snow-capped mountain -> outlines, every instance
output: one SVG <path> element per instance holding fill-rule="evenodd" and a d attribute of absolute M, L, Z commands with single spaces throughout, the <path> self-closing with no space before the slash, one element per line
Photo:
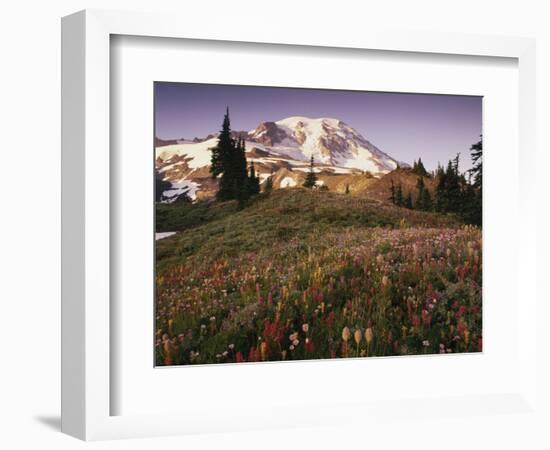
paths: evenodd
<path fill-rule="evenodd" d="M 316 171 L 328 175 L 360 174 L 368 172 L 375 176 L 380 176 L 393 170 L 399 166 L 406 166 L 380 150 L 354 129 L 340 120 L 331 118 L 311 118 L 294 116 L 274 122 L 262 122 L 254 129 L 247 132 L 235 132 L 245 139 L 247 159 L 254 162 L 262 182 L 273 172 L 276 187 L 294 186 L 298 184 L 308 170 L 311 157 L 313 156 Z M 180 141 L 156 147 L 156 166 L 163 178 L 173 183 L 173 189 L 165 192 L 165 197 L 174 197 L 183 192 L 195 197 L 198 191 L 210 191 L 215 180 L 209 179 L 210 149 L 217 144 L 217 137 L 209 136 L 206 140 Z"/>
<path fill-rule="evenodd" d="M 263 122 L 255 129 L 250 131 L 249 135 L 252 141 L 263 144 L 273 153 L 287 156 L 298 161 L 309 161 L 312 155 L 316 162 L 325 165 L 343 168 L 349 168 L 369 171 L 373 173 L 385 173 L 397 168 L 397 162 L 372 144 L 351 127 L 338 119 L 326 118 L 311 119 L 304 117 L 290 117 L 276 122 Z"/>

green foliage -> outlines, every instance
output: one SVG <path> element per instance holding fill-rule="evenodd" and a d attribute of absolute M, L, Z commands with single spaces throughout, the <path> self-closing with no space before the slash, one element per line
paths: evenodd
<path fill-rule="evenodd" d="M 391 203 L 395 205 L 396 203 L 396 190 L 395 185 L 393 179 L 391 179 L 390 194 L 389 201 L 390 199 Z"/>
<path fill-rule="evenodd" d="M 404 206 L 409 209 L 413 209 L 413 205 L 412 196 L 411 192 L 409 192 L 405 200 L 405 202 Z"/>
<path fill-rule="evenodd" d="M 435 198 L 435 211 L 443 213 L 450 213 L 458 215 L 467 223 L 473 224 L 481 226 L 482 221 L 482 140 L 471 146 L 470 151 L 473 164 L 473 168 L 468 171 L 469 177 L 468 181 L 465 176 L 459 172 L 459 153 L 453 160 L 449 161 L 445 170 L 439 165 L 436 174 L 437 183 Z"/>
<path fill-rule="evenodd" d="M 417 184 L 416 186 L 418 191 L 417 196 L 417 201 L 415 207 L 420 210 L 427 211 L 431 211 L 433 207 L 431 195 L 429 191 L 425 186 L 423 177 L 417 178 Z"/>
<path fill-rule="evenodd" d="M 316 187 L 317 177 L 314 171 L 314 158 L 315 157 L 311 156 L 310 165 L 310 169 L 303 184 L 303 187 L 310 188 Z"/>
<path fill-rule="evenodd" d="M 235 213 L 237 210 L 236 204 L 232 202 L 221 203 L 208 201 L 200 201 L 193 203 L 189 202 L 161 203 L 156 203 L 155 214 L 155 224 L 156 232 L 177 231 L 189 229 L 211 222 Z"/>
<path fill-rule="evenodd" d="M 210 171 L 213 178 L 219 177 L 219 188 L 216 196 L 218 200 L 223 201 L 237 199 L 241 205 L 245 203 L 248 198 L 258 192 L 259 183 L 255 176 L 252 179 L 247 172 L 247 164 L 245 152 L 245 142 L 242 138 L 232 139 L 231 132 L 229 115 L 229 111 L 227 108 L 223 121 L 217 144 L 212 150 Z"/>
<path fill-rule="evenodd" d="M 482 190 L 482 152 L 483 150 L 482 139 L 475 144 L 472 145 L 470 149 L 473 166 L 470 172 L 473 178 L 473 187 L 477 189 Z"/>
<path fill-rule="evenodd" d="M 475 224 L 481 226 L 482 224 L 482 150 L 483 152 L 482 139 L 480 141 L 472 145 L 470 149 L 473 166 L 469 171 L 472 181 L 468 186 L 466 193 L 466 199 L 465 203 L 467 207 L 464 212 L 465 218 L 469 223 Z"/>
<path fill-rule="evenodd" d="M 402 187 L 401 183 L 399 183 L 396 190 L 395 197 L 395 205 L 400 206 L 404 206 L 404 201 Z"/>
<path fill-rule="evenodd" d="M 258 176 L 256 176 L 255 168 L 254 166 L 254 162 L 251 162 L 249 175 L 247 180 L 248 192 L 249 196 L 255 195 L 259 193 L 260 191 L 260 181 Z"/>
<path fill-rule="evenodd" d="M 420 156 L 417 163 L 416 159 L 413 164 L 413 167 L 412 172 L 421 177 L 429 177 L 429 174 L 425 168 L 422 162 Z"/>

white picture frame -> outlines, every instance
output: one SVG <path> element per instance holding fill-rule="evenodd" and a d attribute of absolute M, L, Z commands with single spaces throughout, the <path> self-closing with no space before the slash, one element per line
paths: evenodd
<path fill-rule="evenodd" d="M 187 22 L 170 15 L 87 10 L 65 17 L 62 22 L 62 228 L 62 432 L 87 440 L 157 436 L 214 431 L 261 429 L 269 412 L 244 414 L 249 420 L 238 423 L 229 416 L 224 422 L 222 415 L 186 414 L 112 415 L 111 397 L 114 386 L 111 379 L 111 336 L 117 324 L 111 321 L 110 298 L 111 293 L 110 266 L 111 256 L 110 125 L 110 38 L 114 35 L 310 46 L 337 49 L 363 49 L 385 51 L 512 58 L 518 61 L 519 87 L 518 110 L 519 150 L 519 193 L 523 201 L 518 206 L 523 231 L 535 228 L 535 189 L 527 169 L 535 164 L 536 85 L 535 80 L 535 43 L 533 39 L 428 33 L 424 34 L 390 32 L 373 28 L 359 34 L 352 32 L 330 36 L 322 31 L 309 30 L 306 37 L 296 29 L 281 32 L 275 27 L 265 26 L 262 32 L 245 27 L 209 30 L 199 23 Z M 517 317 L 519 359 L 521 363 L 518 382 L 514 390 L 491 396 L 476 395 L 459 399 L 427 398 L 423 401 L 402 399 L 409 414 L 414 415 L 431 405 L 443 416 L 458 414 L 467 417 L 478 414 L 493 415 L 505 410 L 535 418 L 543 406 L 537 403 L 537 346 L 519 344 L 536 341 L 536 294 L 534 285 L 522 287 L 521 307 Z M 290 415 L 283 408 L 273 411 L 269 426 L 305 425 L 352 421 L 381 414 L 388 420 L 401 420 L 390 413 L 393 404 L 378 402 L 374 404 L 346 404 L 346 413 L 330 410 L 330 406 L 307 405 Z M 518 283 L 536 273 L 536 243 L 534 233 L 524 232 L 517 236 Z M 487 424 L 499 430 L 497 421 Z M 297 416 L 308 417 L 302 421 L 295 421 Z"/>

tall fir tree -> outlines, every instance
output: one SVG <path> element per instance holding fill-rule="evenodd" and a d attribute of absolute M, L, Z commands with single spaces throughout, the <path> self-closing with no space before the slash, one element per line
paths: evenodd
<path fill-rule="evenodd" d="M 439 163 L 436 172 L 436 179 L 435 204 L 435 208 L 437 212 L 446 212 L 447 208 L 447 197 L 446 193 L 447 185 L 447 177 L 446 172 L 442 166 Z"/>
<path fill-rule="evenodd" d="M 472 180 L 466 194 L 467 200 L 466 204 L 468 205 L 467 212 L 467 220 L 471 223 L 481 226 L 482 224 L 482 205 L 483 201 L 482 186 L 482 152 L 483 150 L 482 139 L 475 144 L 472 145 L 470 149 L 471 160 L 473 165 L 469 172 Z"/>
<path fill-rule="evenodd" d="M 248 192 L 250 196 L 258 194 L 260 191 L 260 185 L 259 178 L 256 174 L 254 164 L 252 160 L 250 167 L 250 169 L 248 178 L 247 182 L 248 186 Z"/>
<path fill-rule="evenodd" d="M 232 162 L 232 158 L 234 151 L 234 141 L 231 136 L 230 120 L 229 115 L 229 109 L 227 108 L 223 119 L 222 128 L 218 137 L 218 143 L 212 150 L 210 171 L 213 178 L 219 178 L 219 186 L 217 196 L 218 200 L 228 200 L 234 198 L 234 189 L 231 170 Z"/>
<path fill-rule="evenodd" d="M 463 198 L 462 191 L 463 181 L 464 181 L 459 172 L 459 163 L 460 153 L 458 153 L 451 163 L 450 167 L 452 167 L 449 172 L 447 185 L 448 205 L 448 210 L 451 212 L 458 213 L 459 214 L 463 212 Z"/>
<path fill-rule="evenodd" d="M 473 186 L 477 189 L 482 189 L 482 152 L 483 150 L 482 139 L 475 144 L 472 145 L 470 149 L 471 155 L 472 165 L 472 169 L 469 170 L 473 178 Z"/>
<path fill-rule="evenodd" d="M 393 179 L 391 179 L 390 192 L 390 196 L 389 200 L 393 203 L 391 204 L 396 204 L 396 190 L 395 185 Z"/>
<path fill-rule="evenodd" d="M 218 137 L 218 143 L 212 150 L 210 171 L 213 178 L 219 178 L 219 186 L 217 194 L 217 198 L 222 201 L 234 199 L 242 200 L 248 196 L 247 187 L 247 167 L 244 141 L 241 139 L 236 140 L 232 138 L 231 133 L 229 113 L 228 107 L 223 119 L 222 128 Z"/>
<path fill-rule="evenodd" d="M 305 180 L 303 184 L 303 187 L 310 188 L 316 187 L 317 177 L 314 170 L 314 158 L 312 154 L 311 158 L 310 163 L 310 168 Z"/>
<path fill-rule="evenodd" d="M 412 195 L 410 191 L 409 191 L 404 203 L 404 206 L 409 209 L 413 209 L 413 204 Z"/>
<path fill-rule="evenodd" d="M 234 192 L 235 198 L 239 198 L 244 197 L 246 200 L 250 195 L 250 190 L 248 176 L 247 163 L 245 151 L 245 143 L 243 139 L 239 137 L 236 143 L 234 153 L 234 159 L 233 174 Z"/>
<path fill-rule="evenodd" d="M 399 183 L 396 190 L 396 195 L 395 204 L 398 206 L 402 206 L 404 205 L 404 201 L 402 187 L 401 183 Z"/>
<path fill-rule="evenodd" d="M 429 174 L 425 168 L 420 157 L 419 158 L 417 163 L 416 159 L 413 164 L 413 173 L 422 177 L 427 177 L 430 175 Z"/>
<path fill-rule="evenodd" d="M 432 200 L 431 195 L 429 191 L 426 187 L 424 182 L 424 178 L 422 176 L 417 179 L 416 187 L 418 191 L 417 194 L 416 208 L 421 210 L 428 211 L 432 210 Z"/>

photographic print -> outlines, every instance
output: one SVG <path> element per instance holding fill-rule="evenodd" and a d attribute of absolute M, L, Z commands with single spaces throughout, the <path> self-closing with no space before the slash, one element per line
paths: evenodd
<path fill-rule="evenodd" d="M 159 366 L 468 353 L 482 351 L 482 97 L 468 96 L 161 82 L 154 83 L 155 138 L 154 151 L 155 232 L 155 365 Z"/>

